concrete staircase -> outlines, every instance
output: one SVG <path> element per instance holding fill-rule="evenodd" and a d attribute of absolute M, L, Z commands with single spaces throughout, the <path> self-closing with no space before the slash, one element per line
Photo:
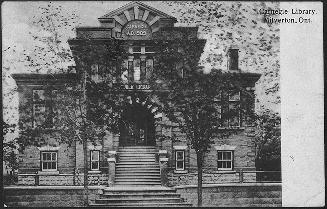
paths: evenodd
<path fill-rule="evenodd" d="M 102 194 L 97 198 L 93 204 L 90 204 L 91 207 L 192 207 L 192 204 L 184 203 L 182 198 L 176 192 L 176 190 L 170 188 L 159 186 L 142 187 L 142 186 L 132 186 L 124 187 L 120 186 L 110 187 L 104 189 Z"/>
<path fill-rule="evenodd" d="M 177 192 L 173 189 L 161 186 L 160 170 L 158 162 L 156 160 L 156 151 L 155 147 L 145 146 L 135 146 L 131 147 L 120 147 L 117 153 L 118 155 L 118 161 L 116 165 L 115 182 L 115 187 L 108 187 L 103 190 L 103 194 L 100 194 L 98 198 L 89 206 L 96 207 L 191 207 L 191 204 L 184 203 L 184 201 Z"/>
<path fill-rule="evenodd" d="M 156 161 L 156 151 L 155 147 L 145 146 L 133 146 L 129 147 L 120 147 L 117 153 L 118 155 L 118 161 L 116 165 L 115 185 L 120 186 L 150 186 L 161 185 L 160 172 L 159 164 Z"/>

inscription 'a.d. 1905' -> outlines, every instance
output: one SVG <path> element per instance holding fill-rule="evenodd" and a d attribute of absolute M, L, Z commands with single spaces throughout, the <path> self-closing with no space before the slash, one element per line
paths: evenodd
<path fill-rule="evenodd" d="M 151 37 L 151 30 L 149 26 L 145 22 L 138 20 L 134 20 L 129 22 L 128 22 L 123 29 L 122 34 L 123 38 L 130 39 L 137 39 L 135 40 L 142 39 L 147 39 Z"/>

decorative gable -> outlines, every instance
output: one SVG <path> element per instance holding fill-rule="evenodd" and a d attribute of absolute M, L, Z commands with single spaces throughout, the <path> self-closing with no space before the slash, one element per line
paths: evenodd
<path fill-rule="evenodd" d="M 112 28 L 114 37 L 117 38 L 129 39 L 138 40 L 142 40 L 151 38 L 153 33 L 155 33 L 159 31 L 161 27 L 173 27 L 173 25 L 177 20 L 173 17 L 156 9 L 145 4 L 140 2 L 132 2 L 111 12 L 97 19 L 100 21 L 102 27 Z"/>

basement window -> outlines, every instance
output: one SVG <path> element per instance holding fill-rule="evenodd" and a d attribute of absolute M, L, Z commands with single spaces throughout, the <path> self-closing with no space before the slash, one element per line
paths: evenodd
<path fill-rule="evenodd" d="M 99 151 L 97 150 L 91 150 L 91 170 L 94 171 L 98 171 L 99 169 Z"/>
<path fill-rule="evenodd" d="M 41 152 L 41 170 L 44 171 L 57 171 L 57 152 Z"/>
<path fill-rule="evenodd" d="M 218 170 L 232 170 L 233 168 L 233 152 L 231 151 L 218 151 Z"/>
<path fill-rule="evenodd" d="M 183 150 L 177 150 L 175 153 L 176 166 L 176 170 L 178 171 L 185 170 L 185 151 Z"/>

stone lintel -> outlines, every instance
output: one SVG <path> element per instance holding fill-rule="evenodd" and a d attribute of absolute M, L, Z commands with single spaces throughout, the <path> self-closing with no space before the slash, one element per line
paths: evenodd
<path fill-rule="evenodd" d="M 108 163 L 116 163 L 116 158 L 107 158 Z"/>

